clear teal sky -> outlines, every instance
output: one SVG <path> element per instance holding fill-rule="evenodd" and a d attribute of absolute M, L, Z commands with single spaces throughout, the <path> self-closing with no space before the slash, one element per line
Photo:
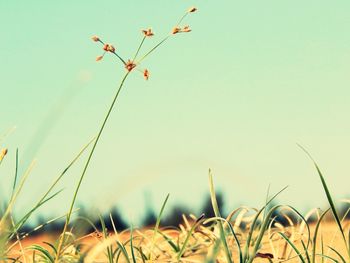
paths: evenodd
<path fill-rule="evenodd" d="M 19 200 L 17 210 L 22 211 L 33 203 L 86 142 L 96 133 L 124 70 L 116 60 L 109 56 L 98 64 L 94 60 L 101 52 L 100 46 L 89 39 L 96 34 L 108 42 L 113 43 L 124 58 L 130 58 L 141 39 L 140 28 L 152 27 L 156 35 L 145 44 L 147 49 L 169 31 L 186 9 L 194 4 L 200 10 L 186 21 L 193 29 L 191 33 L 176 36 L 143 63 L 151 71 L 151 79 L 146 83 L 137 71 L 127 82 L 100 142 L 82 187 L 78 202 L 106 211 L 110 205 L 116 204 L 124 209 L 126 218 L 137 218 L 143 211 L 145 194 L 150 194 L 155 208 L 159 208 L 167 192 L 171 194 L 170 205 L 183 202 L 193 208 L 202 203 L 203 195 L 208 190 L 207 173 L 209 166 L 213 171 L 218 188 L 225 192 L 228 208 L 244 204 L 258 207 L 264 202 L 266 190 L 270 182 L 273 192 L 287 185 L 291 186 L 279 199 L 302 209 L 325 205 L 325 200 L 320 183 L 310 161 L 295 143 L 300 143 L 309 149 L 324 171 L 331 190 L 337 198 L 349 197 L 350 102 L 350 33 L 350 1 L 281 0 L 259 1 L 154 1 L 0 1 L 1 46 L 0 51 L 1 92 L 0 129 L 2 134 L 12 127 L 17 128 L 0 144 L 9 148 L 9 156 L 0 168 L 2 198 L 8 193 L 13 174 L 15 147 L 19 148 L 22 168 L 36 157 L 37 163 Z M 57 215 L 67 211 L 72 194 L 83 164 L 81 160 L 57 188 L 65 191 L 44 209 L 48 215 Z"/>

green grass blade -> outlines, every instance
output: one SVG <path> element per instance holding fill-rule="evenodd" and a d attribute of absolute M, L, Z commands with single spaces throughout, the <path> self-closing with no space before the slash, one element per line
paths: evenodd
<path fill-rule="evenodd" d="M 20 181 L 19 186 L 13 195 L 13 197 L 10 201 L 5 211 L 0 220 L 0 229 L 2 229 L 9 215 L 12 210 L 14 204 L 26 181 L 35 164 L 35 162 L 33 161 L 25 172 L 23 177 L 22 177 Z"/>
<path fill-rule="evenodd" d="M 177 260 L 180 261 L 182 256 L 184 253 L 186 249 L 186 247 L 189 241 L 192 234 L 197 227 L 201 224 L 203 220 L 200 220 L 198 221 L 194 224 L 192 226 L 188 232 L 183 244 L 179 252 L 178 251 Z"/>
<path fill-rule="evenodd" d="M 269 225 L 270 221 L 269 219 L 270 219 L 275 211 L 280 208 L 283 207 L 283 205 L 277 205 L 270 209 L 264 221 L 263 221 L 261 229 L 256 241 L 252 252 L 247 261 L 249 263 L 253 262 L 254 259 L 257 253 L 263 237 L 265 232 Z M 307 222 L 303 216 L 294 208 L 290 206 L 285 206 L 286 207 L 290 209 L 300 217 L 306 224 L 306 225 L 308 232 L 308 241 L 306 247 L 307 248 L 308 248 L 311 241 L 311 237 L 309 225 L 308 226 Z"/>
<path fill-rule="evenodd" d="M 53 250 L 54 254 L 58 253 L 57 252 L 57 250 L 54 245 L 48 242 L 43 241 L 43 243 L 47 245 Z"/>
<path fill-rule="evenodd" d="M 327 199 L 330 205 L 332 213 L 334 217 L 340 232 L 345 243 L 346 246 L 347 244 L 344 232 L 342 227 L 341 222 L 334 203 L 329 190 L 326 183 L 324 178 L 317 164 L 315 163 L 314 163 L 321 180 L 321 181 L 327 197 Z"/>
<path fill-rule="evenodd" d="M 271 202 L 280 194 L 289 187 L 287 186 L 286 186 L 278 192 L 271 198 L 266 203 L 256 214 L 251 225 L 250 231 L 249 231 L 245 246 L 243 256 L 243 261 L 246 262 L 249 258 L 249 249 L 250 245 L 253 235 L 254 230 L 257 222 L 260 215 Z M 265 219 L 266 221 L 266 216 Z"/>
<path fill-rule="evenodd" d="M 151 251 L 153 251 L 155 243 L 155 239 L 158 232 L 159 232 L 159 228 L 162 216 L 165 209 L 165 207 L 168 201 L 170 194 L 168 193 L 163 203 L 155 224 L 154 231 L 152 238 Z M 152 254 L 151 252 L 149 256 L 151 261 L 152 261 Z"/>
<path fill-rule="evenodd" d="M 23 216 L 17 223 L 14 228 L 15 231 L 17 231 L 22 227 L 32 214 L 32 213 L 44 204 L 52 199 L 62 192 L 64 190 L 59 190 L 47 198 L 42 201 L 42 202 L 38 204 Z"/>
<path fill-rule="evenodd" d="M 214 188 L 213 178 L 210 168 L 209 171 L 209 183 L 211 199 L 212 204 L 215 216 L 221 218 L 221 216 L 217 202 L 216 197 L 215 189 Z M 221 221 L 219 221 L 220 238 L 222 242 L 222 244 L 224 248 L 225 253 L 227 262 L 233 263 L 231 262 L 233 262 L 229 247 L 228 246 L 225 235 L 225 233 L 223 225 Z"/>
<path fill-rule="evenodd" d="M 307 262 L 311 262 L 311 259 L 310 258 L 308 249 L 305 244 L 303 240 L 301 238 L 301 242 L 303 247 Z"/>
<path fill-rule="evenodd" d="M 212 217 L 214 218 L 210 218 L 206 220 L 205 220 L 203 224 L 207 224 L 213 221 L 222 221 L 227 224 L 228 224 L 230 231 L 234 238 L 236 243 L 239 256 L 239 262 L 242 263 L 243 263 L 243 255 L 241 247 L 237 234 L 235 232 L 233 227 L 231 223 L 225 219 L 220 217 Z"/>
<path fill-rule="evenodd" d="M 343 228 L 342 229 L 341 221 L 338 214 L 332 197 L 325 180 L 323 175 L 318 165 L 311 155 L 305 148 L 300 145 L 299 146 L 309 157 L 312 161 L 316 169 L 320 179 L 327 198 L 329 204 L 331 208 L 332 213 L 337 225 L 347 249 L 348 256 L 349 262 L 350 260 L 350 248 L 347 243 Z"/>
<path fill-rule="evenodd" d="M 300 260 L 300 262 L 305 263 L 305 261 L 302 255 L 298 249 L 296 247 L 284 233 L 280 232 L 277 233 L 281 236 L 281 237 L 287 241 L 287 242 L 293 249 L 299 258 Z"/>
<path fill-rule="evenodd" d="M 343 263 L 346 263 L 346 261 L 342 255 L 335 249 L 332 247 L 328 246 L 341 260 Z"/>
<path fill-rule="evenodd" d="M 38 245 L 33 245 L 27 248 L 30 250 L 33 250 L 37 251 L 41 253 L 45 259 L 46 259 L 51 263 L 55 262 L 54 261 L 54 259 L 49 252 L 49 251 L 42 247 Z"/>
<path fill-rule="evenodd" d="M 180 250 L 180 248 L 172 241 L 170 237 L 167 236 L 167 235 L 160 231 L 157 232 L 167 241 L 167 242 L 172 248 L 174 251 L 174 252 L 178 253 Z"/>
<path fill-rule="evenodd" d="M 314 263 L 315 263 L 316 250 L 317 238 L 318 233 L 319 229 L 320 226 L 323 219 L 327 213 L 330 209 L 328 209 L 322 213 L 315 227 L 313 239 L 313 243 L 312 252 L 311 262 Z M 322 250 L 323 248 L 323 243 L 322 245 Z M 322 253 L 323 255 L 323 250 Z"/>
<path fill-rule="evenodd" d="M 18 147 L 16 150 L 15 165 L 15 172 L 13 185 L 12 190 L 11 196 L 10 200 L 12 200 L 15 192 L 16 182 L 17 184 L 18 170 Z"/>
<path fill-rule="evenodd" d="M 155 237 L 159 229 L 160 223 L 164 210 L 169 198 L 170 194 L 167 194 L 167 195 L 162 205 L 161 209 L 157 218 L 156 223 L 154 229 L 153 241 L 154 242 Z"/>
<path fill-rule="evenodd" d="M 55 180 L 51 185 L 44 195 L 43 195 L 34 207 L 34 208 L 29 211 L 18 223 L 21 222 L 17 227 L 18 227 L 18 229 L 24 225 L 25 223 L 30 217 L 39 207 L 58 194 L 61 191 L 56 192 L 55 194 L 48 198 L 47 197 L 51 192 L 53 189 L 57 184 L 63 177 L 67 172 L 81 156 L 90 145 L 95 139 L 94 137 L 93 139 L 88 142 L 79 152 L 68 165 Z"/>
<path fill-rule="evenodd" d="M 117 241 L 116 240 L 117 245 L 119 248 L 121 252 L 124 256 L 126 261 L 128 262 L 126 263 L 131 263 L 129 257 L 129 256 L 125 247 L 121 242 Z M 116 262 L 118 262 L 119 257 L 117 257 Z"/>
<path fill-rule="evenodd" d="M 130 237 L 130 246 L 131 252 L 133 263 L 137 263 L 134 250 L 133 243 L 133 227 L 131 224 Z"/>
<path fill-rule="evenodd" d="M 96 148 L 100 138 L 102 134 L 106 124 L 112 111 L 126 80 L 129 75 L 130 72 L 127 72 L 123 77 L 110 105 L 108 109 L 107 113 L 104 118 L 101 126 L 92 147 L 87 159 L 73 195 L 72 201 L 70 205 L 69 211 L 68 211 L 66 220 L 58 246 L 58 255 L 60 254 L 62 247 L 64 239 L 64 234 L 66 231 L 70 222 L 71 216 L 75 203 L 79 190 L 86 173 L 91 161 Z M 56 256 L 55 263 L 58 263 L 57 257 Z"/>
<path fill-rule="evenodd" d="M 339 261 L 329 256 L 321 254 L 318 254 L 316 255 L 322 257 L 322 260 L 324 258 L 330 260 L 335 263 L 339 263 Z"/>

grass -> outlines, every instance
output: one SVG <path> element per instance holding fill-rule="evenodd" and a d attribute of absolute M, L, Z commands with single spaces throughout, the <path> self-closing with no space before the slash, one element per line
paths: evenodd
<path fill-rule="evenodd" d="M 180 19 L 170 33 L 163 38 L 152 48 L 139 56 L 146 39 L 155 35 L 151 29 L 142 30 L 143 36 L 131 60 L 127 60 L 117 53 L 112 45 L 104 42 L 97 36 L 92 37 L 93 41 L 102 44 L 103 54 L 95 59 L 100 62 L 106 54 L 114 55 L 126 71 L 112 99 L 95 137 L 83 147 L 54 181 L 34 206 L 28 210 L 22 218 L 15 220 L 12 212 L 16 201 L 35 164 L 34 161 L 22 176 L 18 176 L 18 148 L 16 152 L 15 169 L 11 195 L 8 203 L 0 215 L 0 262 L 48 262 L 52 263 L 67 262 L 208 262 L 250 263 L 262 261 L 267 262 L 350 262 L 350 235 L 349 224 L 346 220 L 349 210 L 341 217 L 321 170 L 308 152 L 301 147 L 312 160 L 329 204 L 329 208 L 322 212 L 316 209 L 305 217 L 293 207 L 286 205 L 271 205 L 276 198 L 285 188 L 266 200 L 266 204 L 261 209 L 252 209 L 245 207 L 238 208 L 224 218 L 217 203 L 213 175 L 209 170 L 209 186 L 214 217 L 206 218 L 204 214 L 198 217 L 191 215 L 183 215 L 183 223 L 176 227 L 161 227 L 161 221 L 169 198 L 168 194 L 161 208 L 154 227 L 143 229 L 139 229 L 132 226 L 118 234 L 111 214 L 109 219 L 114 229 L 107 229 L 105 219 L 100 217 L 101 229 L 97 228 L 88 218 L 79 218 L 75 220 L 84 220 L 94 227 L 96 233 L 78 236 L 72 223 L 76 199 L 106 125 L 130 74 L 139 71 L 147 81 L 150 73 L 147 69 L 140 70 L 140 63 L 167 41 L 175 35 L 181 33 L 187 33 L 191 31 L 188 26 L 180 26 L 184 19 L 197 9 L 191 7 Z M 32 232 L 44 225 L 42 225 L 27 233 L 20 233 L 21 229 L 38 208 L 57 196 L 60 192 L 56 187 L 66 173 L 86 151 L 88 155 L 78 181 L 67 213 L 57 219 L 64 217 L 66 222 L 57 241 L 41 240 L 41 244 L 24 245 L 24 242 Z M 327 224 L 338 230 L 332 236 L 321 228 Z M 3 148 L 0 153 L 0 165 L 5 161 L 8 150 Z M 314 213 L 318 220 L 312 224 L 307 220 Z M 278 220 L 277 213 L 289 223 L 282 225 Z M 325 220 L 328 214 L 332 214 L 332 222 Z"/>

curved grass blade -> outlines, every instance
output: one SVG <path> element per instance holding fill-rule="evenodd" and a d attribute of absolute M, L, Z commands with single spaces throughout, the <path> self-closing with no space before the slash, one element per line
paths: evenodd
<path fill-rule="evenodd" d="M 314 263 L 315 263 L 316 249 L 317 237 L 319 229 L 320 226 L 323 219 L 327 213 L 330 209 L 326 209 L 321 215 L 315 227 L 313 239 L 312 253 L 311 262 Z M 322 245 L 322 251 L 323 249 L 323 243 Z M 323 250 L 322 253 L 323 255 Z"/>
<path fill-rule="evenodd" d="M 277 205 L 272 208 L 269 211 L 265 220 L 262 225 L 261 229 L 256 241 L 251 255 L 248 259 L 247 262 L 249 263 L 253 262 L 254 259 L 257 253 L 261 242 L 265 232 L 268 227 L 269 223 L 269 218 L 271 218 L 274 212 L 278 209 L 284 206 L 282 205 Z M 309 226 L 303 216 L 294 208 L 290 206 L 285 206 L 292 210 L 295 213 L 306 223 L 306 225 L 308 232 L 308 241 L 306 247 L 308 248 L 311 241 L 311 237 L 310 230 Z"/>
<path fill-rule="evenodd" d="M 38 245 L 33 245 L 27 248 L 30 250 L 34 250 L 40 252 L 44 258 L 48 260 L 48 262 L 53 263 L 54 261 L 54 259 L 49 252 L 49 251 L 42 247 Z"/>
<path fill-rule="evenodd" d="M 253 233 L 259 217 L 262 212 L 264 211 L 265 207 L 269 205 L 276 197 L 286 189 L 287 189 L 288 186 L 286 186 L 278 192 L 271 198 L 269 200 L 256 214 L 251 225 L 251 228 L 248 234 L 247 240 L 245 246 L 243 256 L 243 260 L 244 262 L 248 260 L 249 258 L 249 249 L 250 245 L 253 235 Z"/>
<path fill-rule="evenodd" d="M 205 220 L 203 224 L 206 224 L 212 221 L 223 221 L 228 225 L 231 232 L 234 238 L 237 245 L 238 252 L 239 256 L 240 263 L 243 263 L 243 255 L 240 243 L 236 233 L 235 232 L 233 227 L 231 223 L 227 220 L 223 218 L 219 217 L 216 217 L 212 218 Z"/>
<path fill-rule="evenodd" d="M 203 221 L 203 219 L 202 219 L 196 222 L 192 226 L 188 232 L 188 233 L 182 246 L 179 252 L 178 251 L 177 259 L 179 262 L 186 249 L 186 247 L 189 241 L 191 236 L 194 231 Z"/>
<path fill-rule="evenodd" d="M 311 262 L 309 254 L 308 249 L 305 244 L 303 240 L 301 238 L 302 247 L 303 245 L 304 253 L 305 253 L 307 262 Z"/>
<path fill-rule="evenodd" d="M 335 249 L 332 247 L 328 246 L 329 248 L 330 249 L 340 258 L 343 263 L 346 263 L 346 261 L 342 255 Z"/>
<path fill-rule="evenodd" d="M 174 251 L 174 252 L 178 253 L 180 249 L 171 239 L 170 237 L 169 237 L 161 231 L 158 230 L 158 232 L 168 243 L 172 248 Z"/>
<path fill-rule="evenodd" d="M 332 197 L 325 180 L 323 175 L 318 165 L 309 152 L 302 146 L 298 144 L 298 145 L 308 156 L 312 161 L 316 169 L 320 179 L 326 195 L 329 204 L 331 208 L 332 213 L 340 232 L 343 240 L 347 249 L 348 256 L 349 262 L 350 260 L 350 248 L 347 243 L 343 228 L 342 229 L 341 221 L 338 214 Z"/>
<path fill-rule="evenodd" d="M 300 260 L 300 262 L 305 263 L 305 261 L 302 255 L 298 249 L 296 247 L 284 233 L 280 232 L 277 233 L 281 236 L 283 236 L 281 237 L 287 241 L 287 242 L 293 249 L 296 253 Z"/>
<path fill-rule="evenodd" d="M 316 255 L 322 257 L 323 260 L 323 258 L 333 261 L 331 262 L 339 263 L 339 261 L 329 256 L 321 254 L 318 254 Z"/>

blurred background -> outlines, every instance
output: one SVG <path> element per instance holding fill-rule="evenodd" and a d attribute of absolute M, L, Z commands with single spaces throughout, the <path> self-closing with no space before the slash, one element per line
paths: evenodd
<path fill-rule="evenodd" d="M 198 12 L 190 15 L 185 21 L 192 29 L 192 33 L 176 35 L 143 62 L 142 68 L 150 70 L 149 82 L 136 70 L 128 80 L 103 134 L 81 188 L 77 206 L 98 210 L 104 213 L 116 206 L 126 221 L 138 224 L 143 220 L 147 211 L 158 211 L 166 195 L 170 193 L 168 211 L 178 208 L 200 214 L 207 199 L 208 188 L 208 168 L 212 169 L 217 190 L 223 194 L 223 210 L 228 211 L 240 205 L 258 207 L 264 204 L 269 185 L 273 194 L 289 184 L 288 189 L 280 195 L 279 202 L 291 204 L 304 211 L 327 204 L 313 164 L 295 143 L 301 144 L 308 149 L 318 162 L 336 199 L 349 197 L 349 151 L 350 147 L 349 96 L 350 66 L 349 1 L 210 1 L 114 1 L 0 1 L 1 43 L 0 53 L 1 99 L 0 122 L 1 146 L 10 150 L 0 168 L 0 198 L 5 201 L 10 194 L 15 167 L 15 150 L 19 149 L 19 170 L 21 176 L 33 159 L 37 162 L 15 207 L 16 213 L 23 214 L 39 199 L 51 183 L 98 130 L 124 71 L 122 65 L 111 55 L 96 63 L 94 58 L 102 53 L 101 46 L 91 41 L 91 36 L 96 35 L 115 46 L 118 53 L 125 59 L 132 57 L 142 37 L 141 29 L 151 27 L 156 35 L 147 40 L 141 53 L 145 52 L 171 30 L 183 13 L 192 5 L 198 7 Z M 86 153 L 68 173 L 57 188 L 64 191 L 44 206 L 36 216 L 48 218 L 64 214 L 67 210 L 87 156 Z"/>

